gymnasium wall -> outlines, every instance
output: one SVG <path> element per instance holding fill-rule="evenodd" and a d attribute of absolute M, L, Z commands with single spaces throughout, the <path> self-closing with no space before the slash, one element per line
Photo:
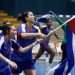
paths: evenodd
<path fill-rule="evenodd" d="M 75 12 L 75 7 L 74 9 L 75 5 L 75 2 L 71 2 L 70 0 L 0 0 L 0 10 L 4 10 L 10 14 L 15 15 L 16 17 L 17 13 L 18 13 L 22 12 L 26 10 L 31 10 L 36 14 L 40 14 L 41 13 L 42 14 L 48 12 L 50 10 L 51 10 L 57 13 L 58 14 L 74 14 Z"/>

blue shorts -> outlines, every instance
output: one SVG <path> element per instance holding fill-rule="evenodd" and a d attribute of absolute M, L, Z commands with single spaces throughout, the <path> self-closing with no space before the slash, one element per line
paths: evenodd
<path fill-rule="evenodd" d="M 49 44 L 48 40 L 46 40 L 40 43 L 40 44 L 44 49 L 48 49 L 48 42 Z"/>
<path fill-rule="evenodd" d="M 12 69 L 12 71 L 14 74 L 18 74 L 22 72 L 23 71 L 30 69 L 35 69 L 35 65 L 33 64 L 35 64 L 33 60 L 28 60 L 30 61 L 25 61 L 21 62 L 15 61 L 18 66 L 19 67 L 15 70 L 16 69 Z"/>
<path fill-rule="evenodd" d="M 0 70 L 0 75 L 12 75 L 12 73 L 10 67 L 9 66 L 7 67 L 2 70 Z"/>

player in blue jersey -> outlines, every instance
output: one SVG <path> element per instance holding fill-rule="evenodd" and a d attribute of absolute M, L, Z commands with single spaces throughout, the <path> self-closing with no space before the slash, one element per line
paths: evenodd
<path fill-rule="evenodd" d="M 44 38 L 45 36 L 45 35 L 39 32 L 37 31 L 39 31 L 37 27 L 35 25 L 34 27 L 35 18 L 32 12 L 30 11 L 26 12 L 25 13 L 21 15 L 20 20 L 21 18 L 21 23 L 19 27 L 18 28 L 18 36 L 17 40 L 18 42 L 22 47 L 27 46 L 34 42 L 35 42 L 35 41 L 37 37 L 40 38 Z M 29 49 L 29 51 L 23 53 L 19 52 L 14 52 L 13 56 L 13 60 L 18 64 L 18 69 L 16 70 L 12 70 L 14 71 L 12 72 L 17 74 L 23 71 L 24 71 L 26 75 L 36 75 L 35 67 L 34 66 L 34 62 L 32 58 L 32 49 L 33 48 Z"/>
<path fill-rule="evenodd" d="M 0 29 L 2 30 L 4 37 L 4 41 L 1 46 L 0 51 L 0 75 L 12 75 L 10 68 L 11 65 L 11 67 L 16 69 L 17 68 L 17 64 L 14 62 L 10 60 L 10 56 L 11 52 L 10 47 L 11 49 L 10 39 L 12 34 L 10 34 L 10 28 L 7 26 L 1 26 Z"/>
<path fill-rule="evenodd" d="M 48 35 L 49 32 L 53 29 L 52 26 L 52 22 L 53 22 L 51 18 L 47 15 L 44 15 L 38 19 L 39 24 L 38 24 L 42 33 L 46 35 Z M 49 61 L 49 63 L 53 63 L 52 62 L 55 55 L 55 50 L 51 48 L 48 44 L 49 44 L 49 39 L 51 38 L 46 38 L 48 39 L 40 43 L 40 49 L 35 58 L 35 62 L 44 52 L 45 51 L 47 51 L 50 56 Z M 58 38 L 58 37 L 54 32 L 55 37 Z"/>

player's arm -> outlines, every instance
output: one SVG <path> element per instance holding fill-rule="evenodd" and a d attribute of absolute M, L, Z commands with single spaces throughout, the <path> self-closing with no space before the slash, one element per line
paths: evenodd
<path fill-rule="evenodd" d="M 30 48 L 34 47 L 37 43 L 37 41 L 36 41 L 31 44 L 25 47 L 21 47 L 20 45 L 19 50 L 19 51 L 23 53 L 28 51 Z"/>
<path fill-rule="evenodd" d="M 41 41 L 38 40 L 29 45 L 24 47 L 20 46 L 18 43 L 13 41 L 12 46 L 13 49 L 17 51 L 19 51 L 23 53 L 28 51 L 29 49 L 30 51 L 30 47 L 31 48 L 37 44 L 37 43 Z"/>
<path fill-rule="evenodd" d="M 35 33 L 31 33 L 27 32 L 29 33 L 25 32 L 18 32 L 18 38 L 34 38 L 32 37 L 40 38 L 44 38 L 46 36 L 44 34 L 39 31 Z"/>
<path fill-rule="evenodd" d="M 18 38 L 21 38 L 19 37 L 23 38 L 27 38 L 38 37 L 42 37 L 40 38 L 44 37 L 44 34 L 41 33 L 39 28 L 35 26 L 35 27 L 37 31 L 36 33 L 29 33 L 28 31 L 28 34 L 24 28 L 23 30 L 21 26 L 19 30 L 18 28 Z"/>
<path fill-rule="evenodd" d="M 41 33 L 20 33 L 20 34 L 22 38 L 33 37 L 42 37 L 44 35 Z"/>
<path fill-rule="evenodd" d="M 0 60 L 4 61 L 10 65 L 11 67 L 16 69 L 17 68 L 17 64 L 6 57 L 1 53 L 0 54 Z"/>

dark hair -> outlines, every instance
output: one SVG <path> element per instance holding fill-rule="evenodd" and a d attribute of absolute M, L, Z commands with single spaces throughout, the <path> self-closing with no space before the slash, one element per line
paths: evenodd
<path fill-rule="evenodd" d="M 27 11 L 23 13 L 22 16 L 22 22 L 26 23 L 27 21 L 26 22 L 26 17 L 27 17 L 30 11 Z"/>
<path fill-rule="evenodd" d="M 19 21 L 21 21 L 22 15 L 23 14 L 19 13 L 17 19 Z"/>
<path fill-rule="evenodd" d="M 0 30 L 2 30 L 3 34 L 4 35 L 8 34 L 9 31 L 10 33 L 10 28 L 11 30 L 10 26 L 6 25 L 2 25 L 1 27 L 0 25 Z"/>
<path fill-rule="evenodd" d="M 39 21 L 37 22 L 48 23 L 49 19 L 50 18 L 41 18 L 37 20 Z"/>
<path fill-rule="evenodd" d="M 26 23 L 26 17 L 29 15 L 27 14 L 31 11 L 27 11 L 19 15 L 18 16 L 18 20 L 24 22 L 22 23 Z"/>

